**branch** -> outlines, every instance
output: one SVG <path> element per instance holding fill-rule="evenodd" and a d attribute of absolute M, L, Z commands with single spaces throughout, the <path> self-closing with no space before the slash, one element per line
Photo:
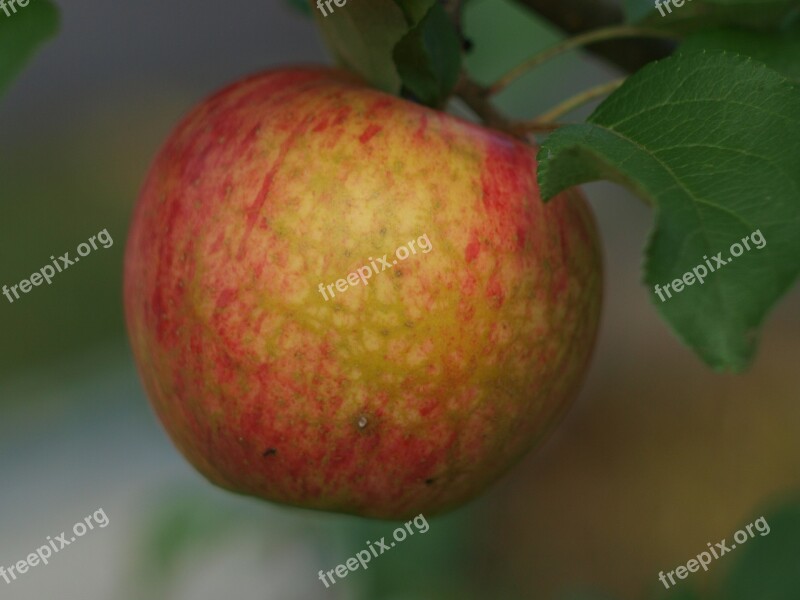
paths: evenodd
<path fill-rule="evenodd" d="M 463 48 L 465 52 L 469 52 L 472 48 L 472 42 L 465 37 L 463 30 L 463 23 L 462 14 L 465 0 L 440 0 L 444 8 L 451 20 L 455 28 Z"/>
<path fill-rule="evenodd" d="M 454 91 L 456 97 L 460 98 L 481 120 L 486 125 L 521 138 L 521 134 L 516 130 L 513 122 L 499 112 L 491 103 L 489 99 L 488 89 L 478 84 L 470 79 L 463 73 L 462 73 Z"/>
<path fill-rule="evenodd" d="M 564 101 L 532 121 L 518 125 L 522 130 L 529 131 L 534 130 L 548 124 L 552 123 L 561 117 L 571 112 L 577 108 L 597 98 L 608 94 L 619 88 L 627 79 L 623 77 L 613 81 L 604 83 L 584 91 Z"/>
<path fill-rule="evenodd" d="M 614 39 L 654 37 L 658 38 L 675 38 L 673 34 L 659 30 L 645 29 L 624 25 L 591 31 L 565 39 L 551 47 L 544 50 L 525 61 L 507 73 L 490 86 L 489 93 L 493 95 L 498 93 L 530 70 L 567 51 L 601 41 Z"/>
<path fill-rule="evenodd" d="M 517 0 L 517 2 L 528 7 L 566 33 L 573 35 L 596 29 L 618 25 L 624 22 L 623 12 L 609 0 Z M 635 72 L 649 62 L 669 56 L 675 49 L 675 43 L 662 40 L 651 40 L 628 39 L 603 42 L 592 46 L 590 52 L 630 73 Z"/>
<path fill-rule="evenodd" d="M 548 133 L 563 126 L 563 123 L 545 122 L 516 122 L 509 119 L 499 112 L 491 103 L 489 89 L 471 80 L 466 74 L 462 73 L 454 91 L 454 95 L 462 100 L 484 124 L 527 142 L 529 133 Z"/>
<path fill-rule="evenodd" d="M 457 26 L 461 26 L 460 25 L 461 14 L 463 9 L 463 0 L 440 0 L 442 4 L 449 16 L 453 19 Z"/>

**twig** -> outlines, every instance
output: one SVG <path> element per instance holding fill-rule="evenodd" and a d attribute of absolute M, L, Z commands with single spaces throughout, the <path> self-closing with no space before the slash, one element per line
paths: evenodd
<path fill-rule="evenodd" d="M 584 91 L 560 103 L 556 106 L 530 122 L 521 124 L 525 130 L 535 125 L 538 126 L 551 123 L 568 113 L 592 100 L 605 95 L 617 89 L 626 81 L 625 77 L 604 83 Z"/>
<path fill-rule="evenodd" d="M 565 125 L 564 123 L 532 121 L 528 122 L 521 122 L 510 120 L 501 113 L 492 105 L 487 88 L 472 80 L 463 72 L 453 94 L 462 100 L 481 120 L 485 125 L 501 131 L 527 142 L 531 133 L 549 133 Z"/>
<path fill-rule="evenodd" d="M 463 101 L 486 125 L 505 132 L 517 137 L 521 137 L 520 131 L 516 130 L 513 122 L 499 112 L 490 102 L 487 89 L 479 84 L 473 81 L 464 73 L 462 73 L 454 91 L 455 95 Z"/>
<path fill-rule="evenodd" d="M 624 22 L 624 15 L 613 0 L 516 0 L 521 4 L 532 10 L 568 35 L 573 35 L 592 30 L 610 27 Z M 676 45 L 669 40 L 655 39 L 640 40 L 621 39 L 597 44 L 591 48 L 590 52 L 629 73 L 635 72 L 649 62 L 666 57 L 674 51 Z"/>
<path fill-rule="evenodd" d="M 464 0 L 440 0 L 440 1 L 453 24 L 462 46 L 465 51 L 469 51 L 471 49 L 472 45 L 471 41 L 466 38 L 463 31 L 462 12 L 463 10 Z"/>
<path fill-rule="evenodd" d="M 637 37 L 652 37 L 671 38 L 675 35 L 656 30 L 624 26 L 618 26 L 589 32 L 564 40 L 530 58 L 508 72 L 489 87 L 489 94 L 493 95 L 498 93 L 530 70 L 569 50 L 604 40 Z"/>
<path fill-rule="evenodd" d="M 458 25 L 460 25 L 460 20 L 463 7 L 463 0 L 439 0 L 448 14 L 454 21 Z"/>

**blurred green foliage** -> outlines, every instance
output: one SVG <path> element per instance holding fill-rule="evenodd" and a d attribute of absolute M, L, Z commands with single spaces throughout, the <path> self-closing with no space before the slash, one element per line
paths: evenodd
<path fill-rule="evenodd" d="M 723 585 L 718 596 L 719 600 L 794 600 L 800 597 L 800 497 L 766 514 L 765 518 L 770 528 L 769 534 L 762 537 L 758 535 L 736 550 L 731 557 L 733 564 L 730 574 Z"/>
<path fill-rule="evenodd" d="M 318 565 L 309 569 L 308 578 L 313 581 L 318 569 L 330 570 L 383 536 L 388 544 L 400 522 L 370 520 L 273 507 L 269 512 L 286 514 L 283 528 L 275 528 L 275 514 L 268 514 L 259 503 L 241 504 L 222 502 L 181 490 L 170 490 L 148 518 L 136 553 L 141 558 L 135 580 L 148 582 L 148 599 L 155 600 L 165 597 L 180 560 L 204 550 L 213 552 L 223 540 L 254 528 L 264 532 L 264 539 L 276 544 L 284 543 L 287 536 L 298 535 L 300 524 L 316 523 L 317 541 L 327 539 L 329 546 L 318 558 Z M 428 519 L 429 531 L 411 536 L 371 562 L 368 569 L 355 571 L 340 589 L 347 587 L 347 598 L 362 600 L 481 600 L 488 597 L 499 600 L 548 600 L 522 590 L 504 590 L 504 583 L 480 573 L 480 538 L 472 524 L 485 516 L 488 505 L 480 501 L 447 515 Z M 800 498 L 795 498 L 764 514 L 771 530 L 767 536 L 757 535 L 739 550 L 712 563 L 712 569 L 721 571 L 724 579 L 717 592 L 697 596 L 690 578 L 667 590 L 655 581 L 649 600 L 797 600 L 800 587 Z M 619 600 L 614 596 L 590 588 L 571 585 L 555 600 Z M 750 522 L 763 515 L 751 515 Z"/>
<path fill-rule="evenodd" d="M 52 279 L 52 284 L 36 287 L 12 304 L 0 296 L 0 327 L 13 343 L 0 344 L 0 379 L 24 369 L 34 370 L 53 359 L 76 354 L 96 344 L 124 335 L 121 304 L 122 262 L 129 212 L 136 188 L 114 176 L 116 170 L 108 164 L 115 160 L 126 160 L 125 156 L 92 156 L 92 148 L 74 132 L 76 138 L 32 137 L 28 146 L 16 146 L 13 153 L 0 147 L 0 180 L 3 184 L 0 212 L 0 285 L 14 285 L 51 262 L 50 255 L 59 256 L 67 252 L 74 258 L 77 246 L 103 229 L 107 229 L 114 242 L 110 249 L 99 248 Z"/>
<path fill-rule="evenodd" d="M 97 128 L 87 115 L 69 115 L 73 125 L 54 131 L 33 131 L 28 143 L 11 148 L 0 146 L 0 284 L 13 285 L 50 261 L 48 257 L 69 251 L 105 227 L 115 240 L 112 248 L 95 252 L 54 279 L 51 286 L 39 286 L 11 306 L 0 295 L 0 327 L 10 342 L 0 345 L 0 379 L 78 353 L 108 340 L 124 339 L 121 298 L 123 249 L 130 213 L 148 159 L 137 152 L 130 138 L 151 127 L 147 121 L 163 119 L 168 112 L 158 108 L 161 114 L 140 115 L 141 121 L 118 118 L 113 125 Z M 221 494 L 169 489 L 145 511 L 142 537 L 130 543 L 137 559 L 134 570 L 137 592 L 146 590 L 148 600 L 166 595 L 182 561 L 196 559 L 198 549 L 212 552 L 243 531 L 262 530 L 265 539 L 276 534 L 277 523 L 283 524 L 283 534 L 300 531 L 316 533 L 315 546 L 325 548 L 318 557 L 319 567 L 329 569 L 365 547 L 365 541 L 391 535 L 396 523 L 292 510 L 234 497 L 231 502 L 220 501 Z M 363 600 L 442 600 L 457 599 L 540 600 L 529 590 L 513 590 L 481 568 L 482 534 L 476 524 L 486 522 L 483 499 L 449 515 L 429 519 L 430 531 L 409 538 L 365 572 L 359 572 L 346 582 Z M 797 566 L 800 562 L 800 501 L 766 516 L 772 528 L 771 535 L 754 539 L 720 568 L 731 570 L 718 596 L 703 598 L 693 595 L 691 582 L 656 597 L 677 600 L 788 600 L 800 594 Z M 465 17 L 467 35 L 475 44 L 466 65 L 482 82 L 490 81 L 520 61 L 554 42 L 559 36 L 519 5 L 504 0 L 473 0 Z M 581 59 L 567 55 L 528 75 L 499 98 L 503 109 L 516 116 L 532 116 L 556 103 L 570 83 L 562 74 L 577 69 Z M 611 596 L 589 590 L 569 593 L 558 600 L 614 600 Z M 153 153 L 157 141 L 155 136 L 144 145 Z M 0 398 L 0 402 L 25 402 L 25 398 Z M 515 553 L 514 540 L 508 540 L 507 551 Z"/>
<path fill-rule="evenodd" d="M 59 12 L 55 5 L 49 0 L 37 0 L 25 7 L 15 6 L 11 3 L 5 4 L 4 13 L 0 13 L 0 96 L 4 92 L 14 76 L 20 72 L 27 60 L 31 57 L 41 44 L 57 32 L 59 25 Z"/>
<path fill-rule="evenodd" d="M 322 582 L 316 581 L 318 569 L 330 570 L 382 538 L 389 544 L 395 528 L 403 526 L 402 522 L 371 520 L 263 504 L 256 500 L 221 493 L 198 496 L 193 490 L 171 486 L 149 507 L 133 552 L 138 559 L 129 578 L 136 583 L 137 598 L 145 592 L 149 600 L 167 599 L 183 564 L 224 549 L 226 539 L 235 541 L 254 532 L 261 532 L 265 561 L 270 552 L 280 552 L 281 545 L 303 539 L 323 549 L 317 556 L 318 565 L 309 567 L 308 579 L 323 592 Z M 480 501 L 446 515 L 426 520 L 430 528 L 423 534 L 413 525 L 415 533 L 371 561 L 367 570 L 358 570 L 343 584 L 337 587 L 346 597 L 367 600 L 389 599 L 428 600 L 479 600 L 492 590 L 482 590 L 466 575 L 473 571 L 476 545 L 475 530 L 471 525 L 486 507 Z M 500 600 L 517 600 L 517 596 L 494 596 Z"/>

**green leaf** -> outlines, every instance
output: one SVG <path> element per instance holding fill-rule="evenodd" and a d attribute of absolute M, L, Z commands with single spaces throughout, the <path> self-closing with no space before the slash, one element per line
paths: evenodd
<path fill-rule="evenodd" d="M 449 599 L 483 598 L 466 581 L 453 580 L 452 573 L 462 572 L 469 567 L 469 554 L 467 550 L 474 541 L 474 533 L 470 526 L 479 512 L 473 507 L 467 507 L 443 516 L 428 519 L 422 515 L 416 517 L 412 529 L 415 533 L 396 545 L 390 552 L 382 555 L 381 569 L 371 569 L 361 574 L 362 598 L 431 599 L 444 600 Z M 343 551 L 353 552 L 366 546 L 365 540 L 378 540 L 385 536 L 390 540 L 394 529 L 403 523 L 388 521 L 371 521 L 360 519 L 354 522 L 348 531 L 349 543 Z M 408 577 L 408 572 L 413 572 L 415 577 Z M 497 598 L 499 594 L 494 593 L 492 598 Z"/>
<path fill-rule="evenodd" d="M 436 0 L 395 0 L 396 4 L 400 7 L 404 14 L 409 25 L 413 27 L 423 20 L 433 5 L 437 4 Z"/>
<path fill-rule="evenodd" d="M 760 63 L 724 53 L 680 54 L 650 65 L 634 75 L 590 116 L 586 124 L 566 127 L 553 133 L 541 147 L 539 177 L 543 196 L 548 199 L 566 187 L 605 178 L 624 185 L 654 205 L 657 220 L 647 249 L 644 280 L 658 309 L 685 342 L 714 368 L 740 370 L 748 364 L 755 346 L 756 330 L 769 310 L 790 287 L 800 271 L 800 92 L 797 86 Z M 661 301 L 653 286 L 670 284 L 697 266 L 705 266 L 708 275 L 690 285 Z M 719 253 L 727 261 L 731 246 L 759 230 L 766 243 L 748 237 L 750 249 L 720 267 L 712 257 Z"/>
<path fill-rule="evenodd" d="M 671 29 L 677 31 L 689 31 L 701 28 L 729 25 L 739 25 L 748 28 L 768 29 L 778 26 L 797 6 L 796 0 L 685 0 L 681 6 L 675 6 L 675 0 L 659 0 L 661 11 L 656 7 L 655 0 L 625 0 L 625 10 L 629 21 L 640 25 Z"/>
<path fill-rule="evenodd" d="M 684 52 L 700 51 L 704 49 L 734 52 L 750 57 L 766 64 L 777 71 L 795 80 L 800 81 L 800 21 L 794 26 L 783 31 L 766 33 L 727 29 L 722 29 L 705 31 L 689 36 L 681 45 L 680 50 Z"/>
<path fill-rule="evenodd" d="M 25 7 L 16 6 L 17 13 L 11 13 L 9 17 L 0 11 L 0 95 L 4 92 L 10 82 L 21 70 L 25 63 L 42 43 L 57 32 L 59 24 L 59 13 L 54 4 L 49 0 L 35 0 Z M 6 4 L 7 9 L 11 12 L 10 6 Z"/>
<path fill-rule="evenodd" d="M 320 10 L 315 10 L 315 18 L 329 47 L 343 66 L 359 74 L 374 87 L 393 94 L 399 94 L 402 84 L 393 60 L 393 51 L 396 44 L 406 35 L 410 28 L 403 11 L 394 0 L 370 0 L 366 1 L 350 0 L 340 8 L 332 4 L 333 11 L 324 16 Z"/>
<path fill-rule="evenodd" d="M 420 102 L 430 106 L 440 106 L 449 95 L 457 81 L 461 65 L 461 44 L 454 27 L 444 9 L 439 3 L 434 3 L 424 17 L 396 46 L 393 55 L 396 67 L 405 88 L 413 93 Z"/>
<path fill-rule="evenodd" d="M 766 514 L 763 518 L 769 529 L 757 518 L 752 520 L 757 522 L 753 530 L 755 536 L 734 550 L 732 570 L 722 587 L 720 598 L 727 600 L 796 600 L 800 591 L 800 512 L 800 500 L 772 514 Z M 768 535 L 761 535 L 765 531 L 769 531 Z"/>
<path fill-rule="evenodd" d="M 359 74 L 374 87 L 398 95 L 404 88 L 413 94 L 419 101 L 431 106 L 440 106 L 452 90 L 459 74 L 461 53 L 460 40 L 444 9 L 436 0 L 372 0 L 363 3 L 352 0 L 324 16 L 319 10 L 314 14 L 328 45 L 333 51 L 340 63 Z"/>

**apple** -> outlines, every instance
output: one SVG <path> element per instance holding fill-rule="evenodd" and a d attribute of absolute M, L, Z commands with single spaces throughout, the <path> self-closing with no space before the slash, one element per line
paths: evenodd
<path fill-rule="evenodd" d="M 127 325 L 138 370 L 157 415 L 181 452 L 210 481 L 230 490 L 286 504 L 380 518 L 399 518 L 448 510 L 477 495 L 552 429 L 576 394 L 594 347 L 601 303 L 602 267 L 596 227 L 587 203 L 574 191 L 543 204 L 537 188 L 535 148 L 503 134 L 365 87 L 352 75 L 325 68 L 290 68 L 258 74 L 227 87 L 195 108 L 175 129 L 153 163 L 136 206 L 126 250 L 124 292 Z"/>

